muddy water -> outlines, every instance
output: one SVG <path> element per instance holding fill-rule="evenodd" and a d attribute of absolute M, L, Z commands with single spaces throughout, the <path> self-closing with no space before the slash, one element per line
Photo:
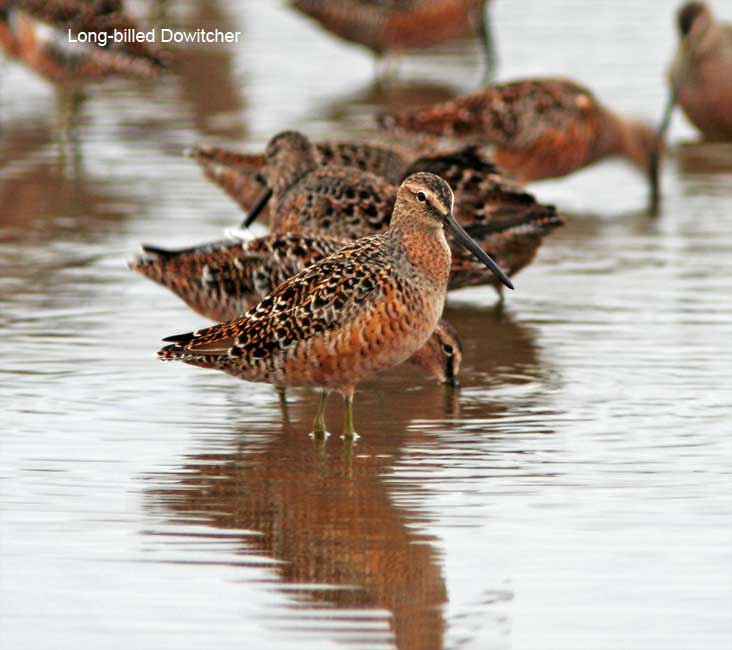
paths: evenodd
<path fill-rule="evenodd" d="M 270 387 L 239 382 L 211 372 L 159 363 L 154 356 L 160 337 L 204 324 L 171 295 L 127 271 L 125 261 L 142 241 L 176 246 L 214 238 L 240 218 L 235 205 L 205 180 L 181 150 L 198 140 L 259 146 L 276 130 L 294 126 L 321 137 L 366 131 L 371 113 L 384 107 L 431 101 L 474 86 L 480 76 L 479 52 L 469 43 L 403 62 L 402 83 L 383 90 L 372 85 L 370 57 L 324 36 L 276 3 L 164 3 L 149 9 L 164 25 L 242 30 L 243 46 L 180 51 L 178 74 L 157 85 L 109 82 L 80 107 L 73 132 L 60 138 L 54 92 L 14 64 L 4 63 L 0 79 L 0 390 L 3 418 L 0 450 L 0 645 L 4 648 L 340 648 L 728 648 L 732 643 L 732 430 L 732 146 L 697 144 L 689 124 L 675 120 L 661 213 L 655 220 L 645 215 L 643 181 L 619 164 L 604 164 L 560 182 L 536 184 L 531 190 L 569 215 L 567 226 L 551 237 L 501 309 L 490 290 L 472 289 L 451 295 L 446 314 L 462 334 L 466 349 L 461 390 L 447 391 L 404 367 L 374 378 L 360 387 L 355 422 L 363 437 L 350 449 L 335 435 L 319 448 L 307 436 L 317 399 L 313 392 L 292 390 L 286 414 Z M 495 2 L 502 76 L 563 73 L 587 82 L 608 102 L 628 112 L 657 116 L 663 97 L 662 70 L 673 46 L 672 3 L 575 2 Z M 338 424 L 341 406 L 333 402 L 327 418 Z"/>

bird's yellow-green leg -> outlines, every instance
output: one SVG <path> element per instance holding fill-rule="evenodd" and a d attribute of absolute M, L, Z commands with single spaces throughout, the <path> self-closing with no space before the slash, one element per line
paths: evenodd
<path fill-rule="evenodd" d="M 321 396 L 318 411 L 313 426 L 313 435 L 316 437 L 324 437 L 326 433 L 324 415 L 329 393 L 330 392 L 324 389 L 321 394 Z"/>
<path fill-rule="evenodd" d="M 353 423 L 353 404 L 354 388 L 350 387 L 344 391 L 345 418 L 344 425 L 344 438 L 355 438 L 359 436 L 355 431 Z"/>
<path fill-rule="evenodd" d="M 275 390 L 278 396 L 279 400 L 280 409 L 284 420 L 289 422 L 286 393 L 286 387 L 283 385 L 274 385 Z"/>
<path fill-rule="evenodd" d="M 381 84 L 386 84 L 396 79 L 398 72 L 398 55 L 387 53 L 381 53 L 376 55 L 376 75 L 377 81 Z"/>
<path fill-rule="evenodd" d="M 344 437 L 343 450 L 344 469 L 346 478 L 351 479 L 353 478 L 353 450 L 355 445 L 357 444 L 356 437 Z"/>

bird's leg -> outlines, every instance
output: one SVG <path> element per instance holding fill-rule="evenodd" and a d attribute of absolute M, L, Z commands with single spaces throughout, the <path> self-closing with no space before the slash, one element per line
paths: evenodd
<path fill-rule="evenodd" d="M 356 437 L 345 437 L 344 442 L 343 454 L 345 475 L 349 480 L 353 479 L 353 449 L 356 443 Z"/>
<path fill-rule="evenodd" d="M 289 421 L 287 405 L 286 391 L 286 387 L 282 385 L 275 385 L 274 387 L 279 399 L 280 408 L 285 422 Z"/>
<path fill-rule="evenodd" d="M 84 97 L 79 89 L 68 89 L 58 88 L 56 92 L 56 122 L 57 126 L 56 141 L 59 153 L 58 161 L 61 172 L 67 177 L 78 179 L 81 173 L 81 152 L 77 128 L 80 112 Z"/>
<path fill-rule="evenodd" d="M 386 53 L 380 53 L 376 55 L 376 77 L 380 85 L 387 85 L 396 79 L 398 66 L 397 55 Z"/>
<path fill-rule="evenodd" d="M 484 5 L 475 17 L 476 23 L 476 31 L 481 41 L 483 51 L 484 67 L 482 83 L 488 85 L 494 81 L 497 64 L 497 58 L 494 39 L 490 22 L 488 7 Z"/>
<path fill-rule="evenodd" d="M 318 411 L 313 426 L 313 433 L 314 437 L 321 438 L 325 437 L 326 431 L 324 417 L 329 391 L 324 388 L 321 395 Z"/>
<path fill-rule="evenodd" d="M 503 289 L 503 285 L 494 285 L 495 290 L 498 295 L 498 299 L 497 304 L 502 305 L 500 306 L 504 305 L 505 301 L 505 294 Z"/>
<path fill-rule="evenodd" d="M 344 430 L 343 437 L 349 439 L 357 438 L 358 435 L 355 431 L 353 423 L 353 398 L 355 390 L 355 387 L 351 386 L 343 390 L 345 410 Z"/>

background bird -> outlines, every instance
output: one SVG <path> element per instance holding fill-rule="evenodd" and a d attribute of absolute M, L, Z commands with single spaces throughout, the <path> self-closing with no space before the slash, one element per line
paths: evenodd
<path fill-rule="evenodd" d="M 484 58 L 484 77 L 488 81 L 495 75 L 496 61 L 495 49 L 487 9 L 487 0 L 290 0 L 291 6 L 315 20 L 326 29 L 343 39 L 365 46 L 381 58 L 388 55 L 427 48 L 474 33 L 481 41 Z"/>
<path fill-rule="evenodd" d="M 333 236 L 343 239 L 352 239 L 383 230 L 389 224 L 398 186 L 358 166 L 323 164 L 318 150 L 302 133 L 284 132 L 274 137 L 268 145 L 264 163 L 255 174 L 268 185 L 262 197 L 272 196 L 270 207 L 270 226 L 274 232 Z M 467 148 L 456 152 L 418 158 L 401 168 L 405 174 L 421 171 L 434 172 L 447 180 L 456 190 L 456 218 L 490 255 L 503 260 L 510 275 L 516 273 L 533 259 L 544 236 L 562 223 L 554 207 L 541 205 L 514 182 L 504 178 L 492 163 L 483 159 L 475 148 Z M 500 288 L 500 284 L 459 247 L 453 246 L 454 274 L 451 278 L 450 288 L 485 283 Z M 393 168 L 395 155 L 361 155 L 359 160 L 390 159 Z M 246 222 L 250 222 L 263 202 L 258 200 Z M 339 153 L 330 156 L 333 161 L 344 155 Z M 344 151 L 330 145 L 330 151 Z M 347 162 L 358 156 L 347 156 Z M 359 151 L 369 151 L 364 145 Z"/>
<path fill-rule="evenodd" d="M 8 57 L 18 60 L 43 77 L 62 86 L 76 88 L 84 82 L 114 75 L 123 75 L 147 78 L 155 78 L 167 64 L 168 57 L 156 43 L 145 41 L 114 43 L 112 37 L 116 30 L 139 30 L 138 24 L 126 13 L 120 0 L 0 0 L 0 45 Z M 80 34 L 89 35 L 90 42 L 70 42 L 69 34 L 78 38 Z"/>
<path fill-rule="evenodd" d="M 680 42 L 669 71 L 670 95 L 662 131 L 666 130 L 671 111 L 675 103 L 679 104 L 688 118 L 707 140 L 732 140 L 732 24 L 718 21 L 707 3 L 689 1 L 678 10 L 677 19 Z"/>
<path fill-rule="evenodd" d="M 618 156 L 625 158 L 648 177 L 652 193 L 657 183 L 651 163 L 659 145 L 658 135 L 655 129 L 645 122 L 623 118 L 603 106 L 588 89 L 570 80 L 558 78 L 535 78 L 487 86 L 473 93 L 456 97 L 449 101 L 393 115 L 381 115 L 379 121 L 382 127 L 438 136 L 452 140 L 490 145 L 496 164 L 521 182 L 564 176 L 607 157 Z"/>

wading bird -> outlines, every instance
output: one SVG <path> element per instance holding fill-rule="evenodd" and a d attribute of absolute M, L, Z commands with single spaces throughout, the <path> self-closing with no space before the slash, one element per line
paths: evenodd
<path fill-rule="evenodd" d="M 427 48 L 474 33 L 481 39 L 484 56 L 484 77 L 488 82 L 495 75 L 496 55 L 487 12 L 487 0 L 290 0 L 290 4 L 341 38 L 367 47 L 378 57 Z"/>
<path fill-rule="evenodd" d="M 343 394 L 346 408 L 344 431 L 346 437 L 354 437 L 352 406 L 355 386 L 367 376 L 405 361 L 424 345 L 435 330 L 444 306 L 451 256 L 444 229 L 512 288 L 511 282 L 489 256 L 464 232 L 452 215 L 454 197 L 448 183 L 432 174 L 419 172 L 407 178 L 400 187 L 390 226 L 383 233 L 358 239 L 332 255 L 312 265 L 279 285 L 269 296 L 238 319 L 194 332 L 170 337 L 158 355 L 164 360 L 179 360 L 202 367 L 218 369 L 246 380 L 270 383 L 282 386 L 316 386 L 324 389 L 314 425 L 314 434 L 321 436 L 325 434 L 324 411 L 330 390 Z"/>
<path fill-rule="evenodd" d="M 521 182 L 564 176 L 604 158 L 614 156 L 624 157 L 648 177 L 652 194 L 657 193 L 653 162 L 660 143 L 656 130 L 646 123 L 621 117 L 604 107 L 589 90 L 572 81 L 558 78 L 538 78 L 488 86 L 474 93 L 456 97 L 449 101 L 395 115 L 382 115 L 379 121 L 385 129 L 399 129 L 491 146 L 496 164 Z"/>
<path fill-rule="evenodd" d="M 236 319 L 265 298 L 281 283 L 310 265 L 338 251 L 351 242 L 329 238 L 317 238 L 289 234 L 269 236 L 250 240 L 227 240 L 179 250 L 169 250 L 143 245 L 143 253 L 130 263 L 130 268 L 169 289 L 197 312 L 210 319 L 223 322 Z M 426 344 L 408 360 L 419 366 L 441 383 L 456 386 L 462 358 L 462 344 L 456 330 L 442 319 Z"/>
<path fill-rule="evenodd" d="M 155 78 L 166 65 L 165 53 L 155 44 L 144 40 L 115 43 L 113 37 L 116 32 L 123 35 L 139 29 L 137 24 L 125 11 L 120 0 L 0 0 L 0 45 L 7 55 L 22 62 L 38 74 L 66 89 L 77 91 L 84 82 L 101 79 L 113 75 L 122 75 L 149 78 Z"/>
<path fill-rule="evenodd" d="M 488 254 L 500 260 L 509 275 L 515 274 L 533 259 L 544 236 L 562 223 L 554 207 L 539 204 L 515 182 L 507 178 L 474 148 L 415 158 L 399 151 L 367 143 L 323 143 L 314 146 L 303 134 L 291 131 L 281 133 L 272 138 L 263 157 L 221 151 L 206 158 L 218 167 L 225 166 L 227 179 L 244 178 L 236 186 L 242 191 L 241 202 L 252 206 L 244 225 L 249 225 L 270 197 L 270 226 L 275 233 L 306 233 L 311 235 L 353 239 L 384 230 L 390 221 L 399 182 L 405 176 L 418 171 L 429 171 L 445 179 L 455 189 L 455 217 Z M 459 247 L 454 246 L 450 289 L 489 283 L 497 289 L 501 286 L 494 276 L 489 274 Z M 378 169 L 384 176 L 373 173 L 369 169 Z M 255 200 L 257 186 L 261 196 Z"/>
<path fill-rule="evenodd" d="M 678 102 L 688 118 L 708 140 L 732 140 L 732 24 L 719 22 L 707 4 L 700 2 L 688 2 L 681 7 L 677 15 L 680 43 L 669 72 L 671 90 L 661 129 L 664 133 L 668 127 L 673 107 Z"/>

